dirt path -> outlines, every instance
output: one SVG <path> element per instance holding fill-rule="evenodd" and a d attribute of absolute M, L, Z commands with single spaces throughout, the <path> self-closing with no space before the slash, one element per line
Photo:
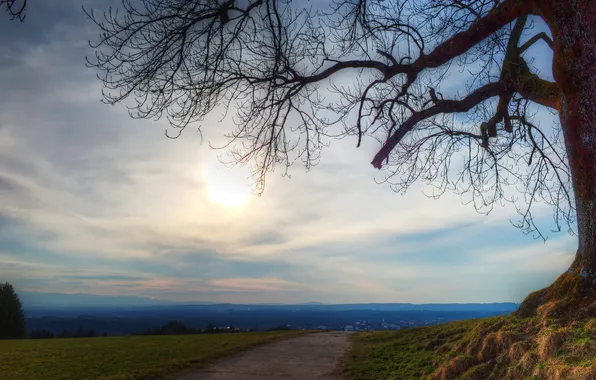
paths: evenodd
<path fill-rule="evenodd" d="M 349 347 L 349 334 L 338 332 L 329 332 L 327 333 L 316 333 L 272 343 L 252 349 L 241 354 L 220 360 L 211 366 L 178 378 L 177 380 L 318 380 L 341 380 L 341 361 Z"/>

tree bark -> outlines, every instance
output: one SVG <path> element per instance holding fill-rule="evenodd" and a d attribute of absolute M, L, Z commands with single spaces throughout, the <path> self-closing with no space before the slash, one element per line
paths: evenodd
<path fill-rule="evenodd" d="M 580 314 L 592 316 L 596 315 L 596 141 L 596 0 L 538 0 L 536 5 L 538 13 L 550 27 L 554 38 L 554 51 L 553 74 L 562 95 L 560 100 L 559 113 L 570 167 L 577 214 L 578 237 L 579 243 L 575 259 L 567 272 L 562 275 L 549 287 L 530 294 L 522 304 L 516 313 L 520 316 L 535 316 L 554 317 L 572 314 L 576 317 Z"/>

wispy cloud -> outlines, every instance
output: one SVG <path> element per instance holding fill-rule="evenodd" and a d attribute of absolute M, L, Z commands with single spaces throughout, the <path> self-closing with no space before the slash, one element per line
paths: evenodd
<path fill-rule="evenodd" d="M 212 280 L 208 283 L 216 290 L 225 291 L 248 292 L 255 291 L 265 291 L 263 292 L 286 290 L 293 289 L 299 287 L 300 284 L 276 278 L 228 278 L 226 279 L 220 279 Z"/>
<path fill-rule="evenodd" d="M 165 122 L 130 119 L 124 106 L 110 107 L 100 103 L 100 83 L 84 65 L 87 38 L 93 35 L 75 0 L 36 4 L 26 24 L 0 23 L 0 36 L 17 36 L 10 39 L 0 38 L 5 47 L 0 57 L 0 190 L 0 275 L 26 290 L 155 296 L 179 300 L 246 302 L 357 302 L 519 301 L 524 294 L 551 281 L 555 272 L 562 272 L 574 253 L 575 239 L 560 236 L 545 245 L 522 235 L 508 224 L 515 211 L 511 208 L 498 208 L 488 217 L 476 214 L 458 195 L 447 194 L 437 202 L 424 197 L 421 186 L 416 186 L 404 197 L 373 181 L 384 177 L 368 164 L 378 145 L 367 140 L 359 150 L 351 140 L 334 141 L 323 153 L 322 162 L 307 173 L 296 166 L 290 179 L 273 174 L 263 197 L 251 196 L 245 206 L 233 210 L 210 200 L 204 170 L 221 171 L 216 153 L 200 143 L 202 137 L 190 127 L 177 141 L 164 138 Z M 222 132 L 231 126 L 214 117 L 203 122 L 206 141 L 222 141 Z M 245 178 L 249 171 L 240 167 L 235 174 Z M 105 2 L 88 0 L 89 4 L 104 8 Z M 547 221 L 548 212 L 539 215 Z"/>

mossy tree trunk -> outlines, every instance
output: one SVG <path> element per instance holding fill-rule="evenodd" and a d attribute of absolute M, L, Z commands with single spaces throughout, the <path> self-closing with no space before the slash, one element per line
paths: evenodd
<path fill-rule="evenodd" d="M 578 312 L 591 315 L 596 308 L 596 135 L 596 0 L 544 0 L 540 8 L 540 15 L 550 27 L 554 38 L 554 52 L 553 73 L 562 95 L 559 111 L 571 173 L 577 214 L 578 240 L 578 248 L 575 259 L 567 272 L 562 275 L 549 287 L 530 294 L 522 304 L 517 314 L 521 316 L 532 316 L 538 314 L 544 316 L 562 316 Z"/>

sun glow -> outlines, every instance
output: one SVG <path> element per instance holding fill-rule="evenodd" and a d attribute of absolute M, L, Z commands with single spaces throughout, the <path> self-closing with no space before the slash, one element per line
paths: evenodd
<path fill-rule="evenodd" d="M 207 195 L 212 202 L 231 208 L 239 208 L 243 206 L 247 203 L 250 193 L 247 178 L 242 171 L 224 167 L 220 163 L 219 166 L 212 165 L 205 168 L 203 172 L 203 176 L 206 182 L 206 189 Z"/>

